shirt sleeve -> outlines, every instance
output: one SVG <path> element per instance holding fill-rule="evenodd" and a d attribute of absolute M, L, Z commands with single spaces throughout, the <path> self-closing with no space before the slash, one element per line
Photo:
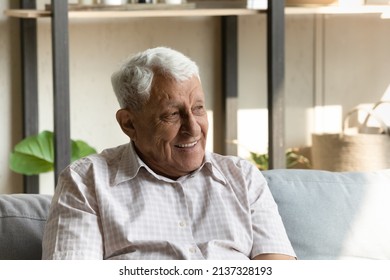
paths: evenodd
<path fill-rule="evenodd" d="M 77 164 L 65 169 L 60 175 L 49 213 L 43 237 L 43 259 L 102 259 L 104 254 L 102 232 L 93 184 L 92 180 L 93 176 L 88 176 L 88 172 L 93 172 L 88 169 L 88 165 L 82 164 L 86 167 L 82 176 L 73 169 Z"/>
<path fill-rule="evenodd" d="M 248 168 L 248 191 L 251 208 L 251 212 L 253 236 L 253 245 L 250 257 L 253 258 L 258 255 L 270 253 L 277 254 L 283 254 L 296 257 L 295 253 L 289 240 L 276 203 L 268 186 L 267 182 L 261 172 L 256 167 L 252 166 Z"/>

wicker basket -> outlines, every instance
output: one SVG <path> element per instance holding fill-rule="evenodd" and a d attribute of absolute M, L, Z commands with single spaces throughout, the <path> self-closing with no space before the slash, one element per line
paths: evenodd
<path fill-rule="evenodd" d="M 390 168 L 390 129 L 386 125 L 374 111 L 377 106 L 384 102 L 380 101 L 368 113 L 366 119 L 360 127 L 350 129 L 348 126 L 348 120 L 351 115 L 363 109 L 360 108 L 355 109 L 348 113 L 345 119 L 343 129 L 343 133 L 329 134 L 312 134 L 312 159 L 313 169 L 317 169 L 333 171 L 370 171 Z M 380 124 L 380 128 L 368 127 L 367 124 L 369 118 L 376 118 Z"/>

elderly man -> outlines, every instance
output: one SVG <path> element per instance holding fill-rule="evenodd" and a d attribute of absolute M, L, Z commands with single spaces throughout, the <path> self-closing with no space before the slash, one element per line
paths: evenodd
<path fill-rule="evenodd" d="M 220 155 L 205 151 L 208 123 L 204 96 L 197 65 L 183 54 L 169 48 L 159 47 L 142 52 L 125 62 L 121 68 L 112 75 L 112 84 L 121 108 L 115 116 L 122 130 L 130 139 L 129 143 L 104 151 L 100 154 L 87 157 L 73 163 L 62 172 L 55 193 L 45 231 L 43 243 L 43 259 L 52 259 L 294 259 L 295 255 L 287 236 L 276 206 L 264 177 L 251 163 L 237 157 Z"/>

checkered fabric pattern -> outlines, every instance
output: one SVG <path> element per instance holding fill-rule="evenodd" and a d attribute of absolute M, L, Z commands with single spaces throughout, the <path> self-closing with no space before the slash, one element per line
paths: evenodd
<path fill-rule="evenodd" d="M 249 162 L 238 157 L 224 156 L 207 152 L 204 164 L 193 173 L 174 181 L 154 173 L 135 153 L 132 142 L 80 160 L 72 164 L 62 172 L 53 200 L 44 236 L 43 247 L 43 259 L 247 259 L 263 253 L 277 253 L 295 256 L 272 196 L 263 175 Z"/>

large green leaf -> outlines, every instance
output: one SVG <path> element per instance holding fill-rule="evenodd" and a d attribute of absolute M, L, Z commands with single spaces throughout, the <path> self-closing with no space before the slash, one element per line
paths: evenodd
<path fill-rule="evenodd" d="M 28 155 L 44 160 L 48 162 L 53 162 L 54 158 L 53 137 L 53 133 L 49 131 L 44 131 L 36 135 L 30 136 L 26 138 L 21 141 L 15 146 L 14 151 L 23 154 Z"/>
<path fill-rule="evenodd" d="M 53 162 L 49 162 L 39 158 L 35 156 L 17 152 L 12 152 L 10 158 L 9 164 L 9 168 L 15 172 L 27 175 L 34 175 L 46 172 L 53 171 Z"/>
<path fill-rule="evenodd" d="M 54 155 L 53 136 L 53 132 L 48 131 L 44 131 L 36 135 L 34 135 L 26 138 L 21 141 L 14 147 L 14 151 L 10 154 L 9 165 L 10 169 L 15 172 L 27 175 L 34 175 L 54 170 Z M 73 161 L 91 154 L 96 153 L 95 149 L 89 146 L 86 142 L 79 140 L 75 141 L 71 140 L 72 150 L 71 161 Z"/>
<path fill-rule="evenodd" d="M 96 152 L 96 150 L 85 142 L 81 140 L 72 140 L 72 153 L 71 160 L 72 162 L 80 158 L 87 156 L 91 154 L 95 154 Z"/>

